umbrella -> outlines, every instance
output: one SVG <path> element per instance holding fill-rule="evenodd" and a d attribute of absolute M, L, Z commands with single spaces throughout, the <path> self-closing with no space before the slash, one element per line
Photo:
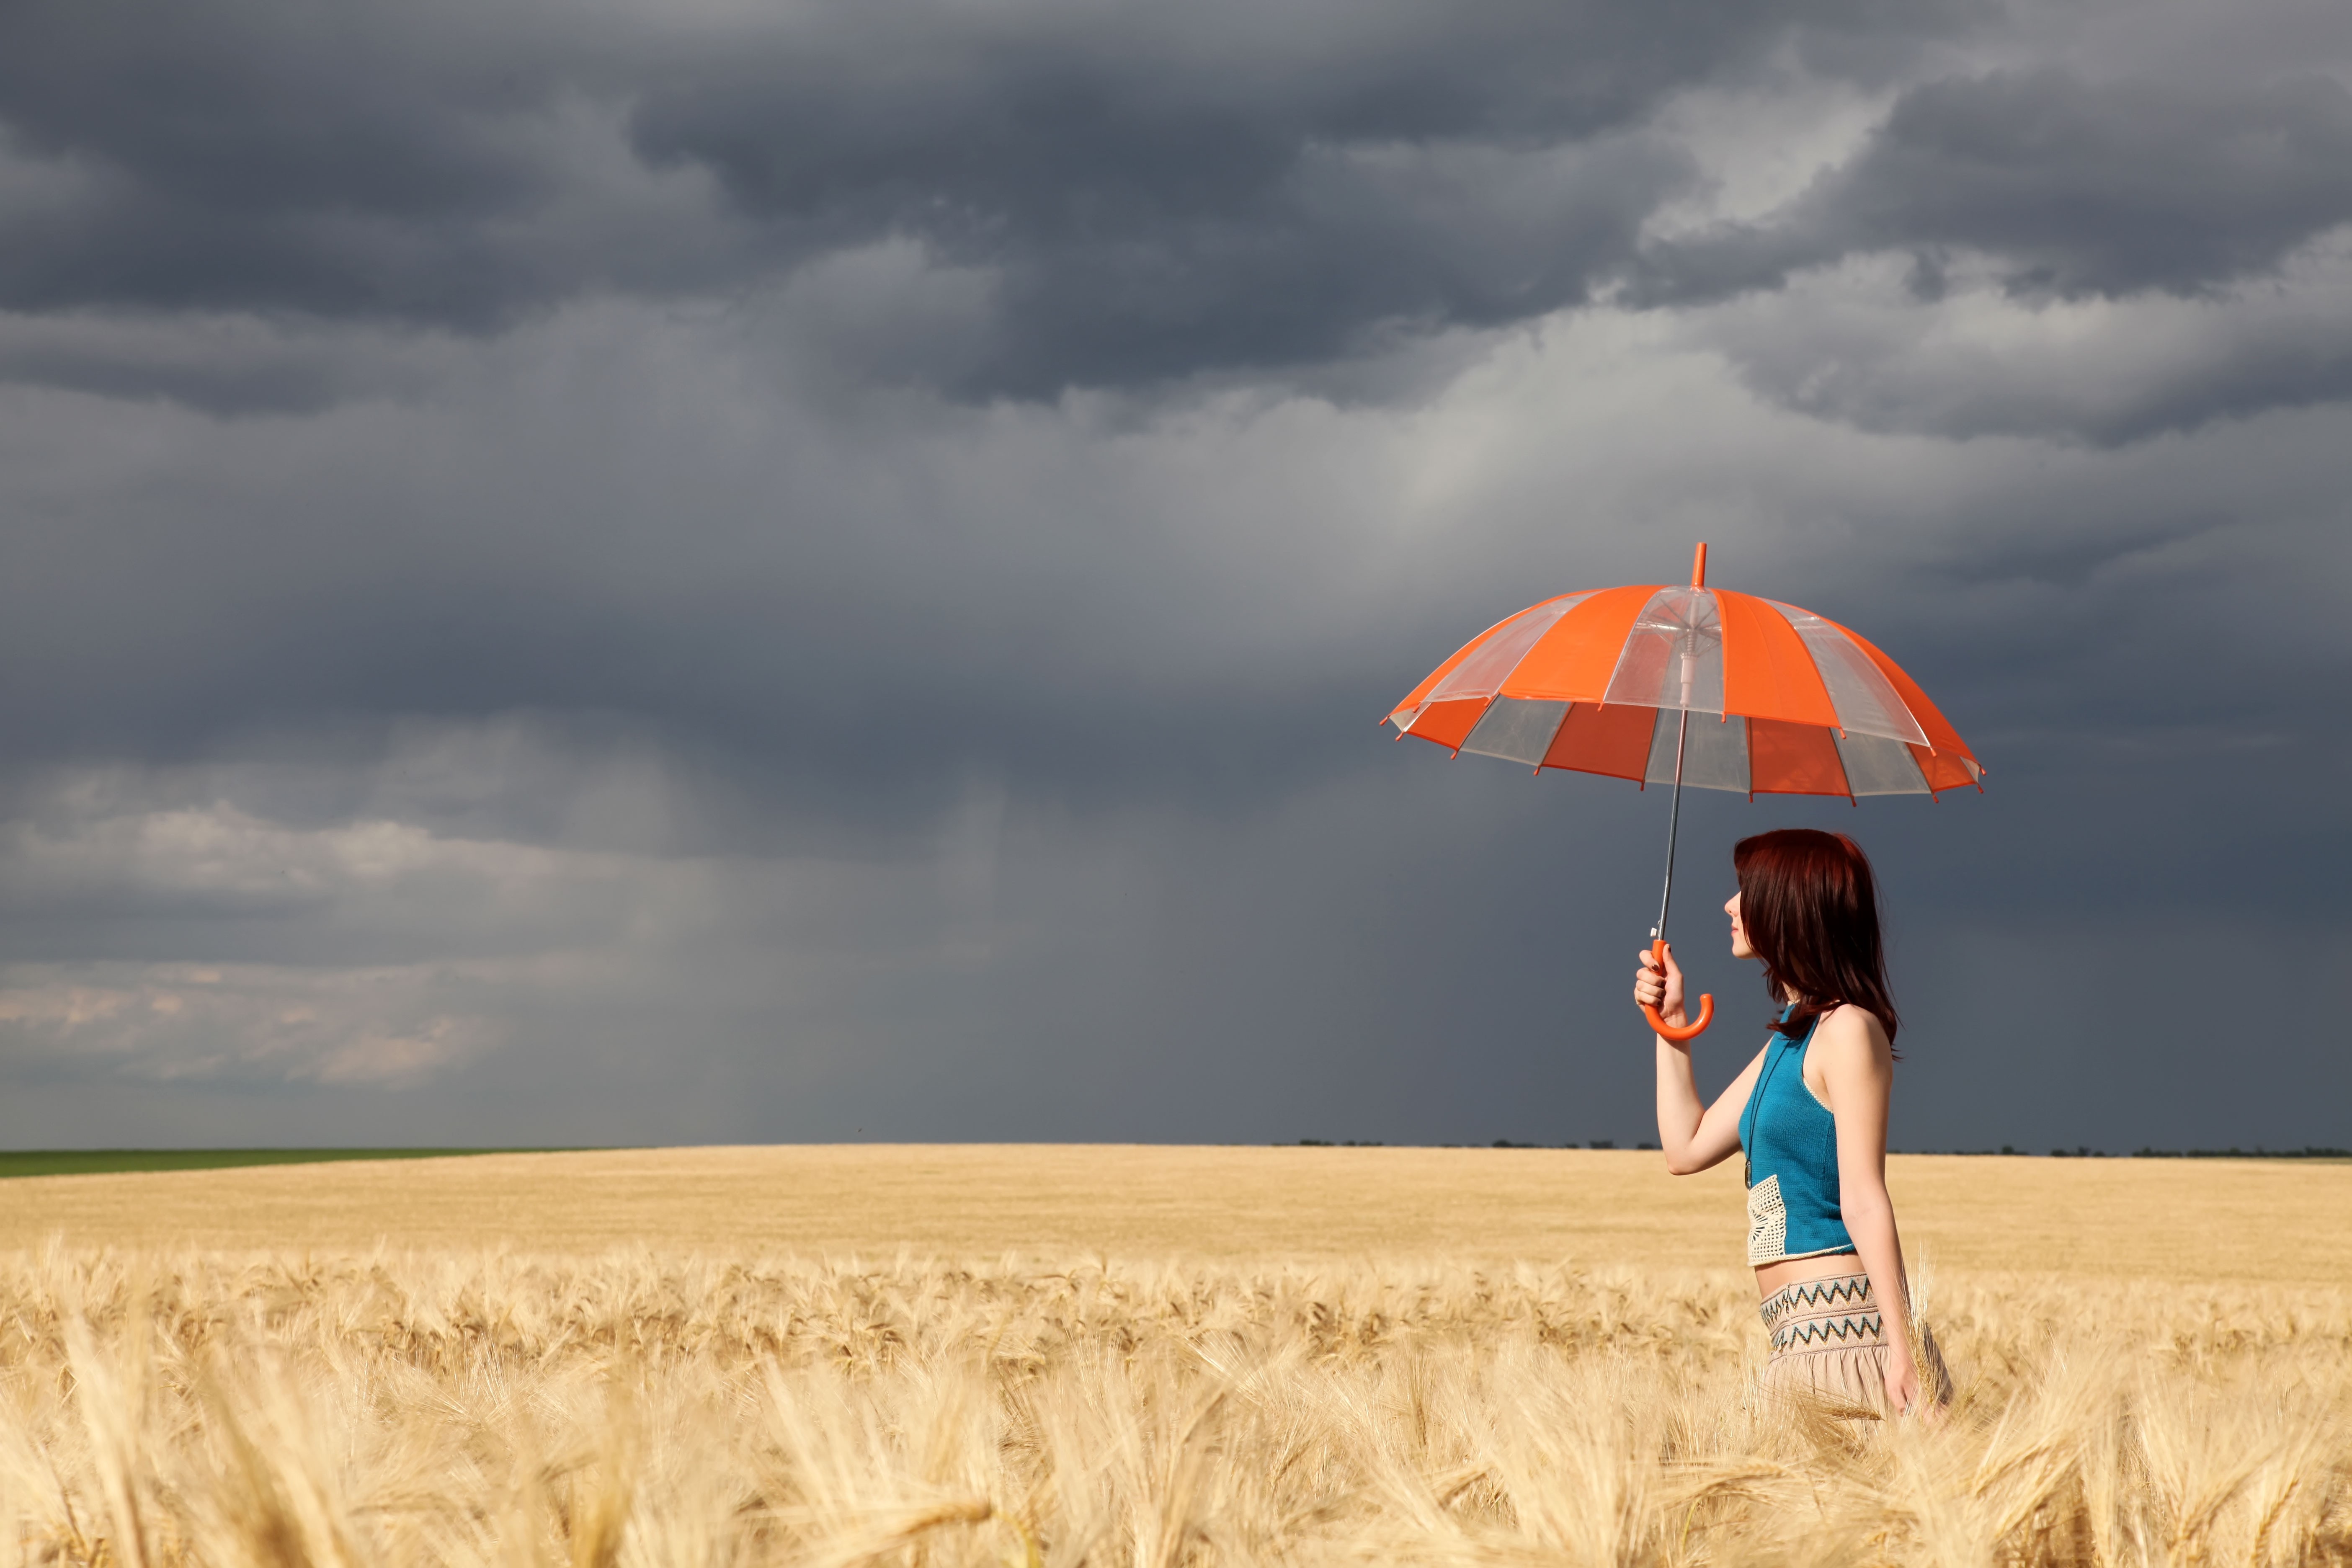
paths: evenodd
<path fill-rule="evenodd" d="M 1840 625 L 1790 604 L 1706 586 L 1706 544 L 1697 545 L 1689 586 L 1634 585 L 1565 594 L 1524 609 L 1475 637 L 1412 690 L 1383 721 L 1442 746 L 1547 767 L 1672 784 L 1665 881 L 1651 951 L 1663 958 L 1682 785 L 1737 792 L 1862 797 L 1979 787 L 1983 768 L 1911 677 L 1871 643 Z M 1704 995 L 1696 1023 L 1675 1029 L 1645 1007 L 1652 1026 L 1671 1039 L 1691 1039 L 1709 1026 L 1714 1006 Z"/>

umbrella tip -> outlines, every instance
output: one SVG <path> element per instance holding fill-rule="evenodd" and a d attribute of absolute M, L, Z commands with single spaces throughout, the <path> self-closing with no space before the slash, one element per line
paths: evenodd
<path fill-rule="evenodd" d="M 1707 549 L 1706 543 L 1702 542 L 1696 544 L 1693 563 L 1691 586 L 1697 588 L 1705 586 Z"/>

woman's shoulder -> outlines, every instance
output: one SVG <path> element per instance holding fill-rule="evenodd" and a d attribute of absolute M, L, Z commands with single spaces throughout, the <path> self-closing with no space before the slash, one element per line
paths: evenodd
<path fill-rule="evenodd" d="M 1882 1022 L 1871 1010 L 1855 1004 L 1841 1003 L 1822 1016 L 1813 1040 L 1833 1054 L 1858 1051 L 1874 1056 L 1891 1052 L 1891 1043 Z"/>

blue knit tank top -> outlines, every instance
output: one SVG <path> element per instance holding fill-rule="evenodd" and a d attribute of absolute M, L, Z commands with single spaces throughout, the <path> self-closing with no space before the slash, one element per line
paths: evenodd
<path fill-rule="evenodd" d="M 1801 1039 L 1791 1039 L 1776 1030 L 1768 1043 L 1764 1062 L 1739 1121 L 1740 1141 L 1748 1158 L 1748 1261 L 1751 1265 L 1856 1251 L 1842 1215 L 1835 1119 L 1803 1081 L 1805 1054 L 1820 1022 L 1817 1016 Z"/>

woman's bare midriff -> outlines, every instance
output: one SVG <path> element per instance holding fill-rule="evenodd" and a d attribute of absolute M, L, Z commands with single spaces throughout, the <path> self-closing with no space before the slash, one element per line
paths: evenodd
<path fill-rule="evenodd" d="M 1848 1252 L 1783 1260 L 1758 1267 L 1755 1271 L 1760 1300 L 1766 1298 L 1791 1284 L 1865 1272 L 1857 1253 Z"/>

